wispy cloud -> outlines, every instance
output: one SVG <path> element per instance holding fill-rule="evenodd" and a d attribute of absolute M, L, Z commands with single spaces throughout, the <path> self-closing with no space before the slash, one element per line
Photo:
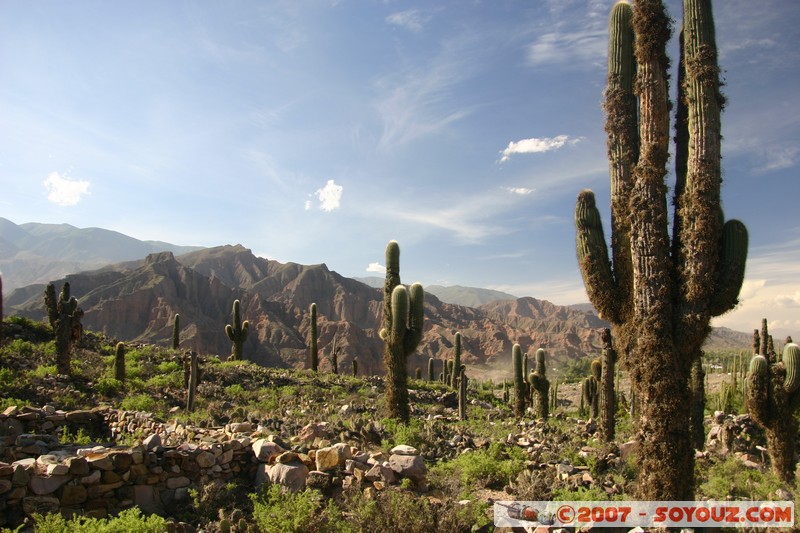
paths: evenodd
<path fill-rule="evenodd" d="M 754 170 L 761 173 L 789 168 L 797 164 L 800 154 L 800 145 L 785 145 L 772 146 L 762 149 L 761 154 L 761 159 L 765 162 Z"/>
<path fill-rule="evenodd" d="M 56 204 L 62 206 L 72 206 L 78 204 L 85 194 L 89 194 L 90 181 L 71 179 L 66 175 L 63 175 L 57 172 L 51 172 L 43 183 L 44 187 L 48 192 L 47 199 Z"/>
<path fill-rule="evenodd" d="M 508 146 L 501 152 L 501 163 L 508 161 L 512 154 L 541 153 L 559 149 L 568 144 L 574 145 L 581 141 L 582 137 L 575 137 L 571 138 L 567 135 L 559 135 L 552 138 L 532 138 L 515 141 L 510 142 Z"/>
<path fill-rule="evenodd" d="M 343 186 L 336 184 L 334 180 L 328 180 L 326 184 L 323 188 L 318 189 L 315 193 L 319 201 L 319 208 L 324 211 L 329 212 L 339 208 L 343 191 Z"/>
<path fill-rule="evenodd" d="M 440 132 L 452 124 L 470 115 L 473 110 L 467 106 L 458 105 L 456 95 L 458 86 L 473 76 L 477 70 L 477 64 L 481 62 L 481 53 L 468 38 L 456 38 L 444 44 L 440 52 L 424 62 L 380 77 L 375 83 L 379 96 L 374 104 L 383 126 L 379 146 L 384 149 L 400 145 L 419 138 Z"/>
<path fill-rule="evenodd" d="M 420 32 L 426 23 L 431 20 L 431 15 L 422 12 L 416 9 L 408 10 L 394 13 L 386 17 L 386 22 L 392 25 L 406 29 L 415 32 Z"/>
<path fill-rule="evenodd" d="M 532 194 L 536 190 L 532 188 L 518 187 L 505 187 L 504 189 L 513 194 L 522 195 L 522 196 Z"/>

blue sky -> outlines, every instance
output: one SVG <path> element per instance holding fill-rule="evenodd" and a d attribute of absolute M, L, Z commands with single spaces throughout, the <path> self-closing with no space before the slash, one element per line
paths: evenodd
<path fill-rule="evenodd" d="M 139 238 L 208 246 L 240 243 L 265 257 L 308 264 L 322 263 L 347 276 L 379 275 L 386 241 L 397 238 L 401 246 L 401 276 L 405 282 L 482 286 L 567 304 L 586 301 L 574 251 L 573 203 L 581 188 L 595 189 L 603 215 L 608 218 L 608 173 L 600 102 L 605 78 L 609 0 L 378 1 L 362 0 L 69 2 L 0 0 L 0 215 L 17 223 L 46 222 L 110 228 Z M 750 230 L 750 256 L 741 307 L 714 323 L 749 332 L 768 316 L 775 330 L 800 335 L 800 180 L 800 2 L 793 0 L 724 0 L 715 4 L 717 32 L 729 104 L 723 116 L 723 198 L 726 217 L 742 219 Z M 667 1 L 673 18 L 681 19 L 679 2 Z"/>

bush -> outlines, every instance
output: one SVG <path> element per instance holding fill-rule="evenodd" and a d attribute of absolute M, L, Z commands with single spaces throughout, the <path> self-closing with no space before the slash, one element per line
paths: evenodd
<path fill-rule="evenodd" d="M 130 396 L 123 399 L 120 406 L 121 410 L 132 411 L 141 411 L 150 412 L 154 410 L 156 404 L 155 400 L 148 395 L 144 394 L 137 394 L 139 395 Z"/>
<path fill-rule="evenodd" d="M 254 505 L 253 520 L 261 533 L 303 533 L 353 531 L 340 519 L 340 511 L 332 500 L 328 500 L 327 506 L 323 506 L 323 497 L 317 490 L 307 489 L 299 493 L 283 492 L 280 485 L 272 485 L 259 495 L 250 494 Z"/>
<path fill-rule="evenodd" d="M 491 444 L 489 448 L 462 454 L 451 461 L 436 466 L 431 469 L 431 479 L 440 479 L 457 476 L 463 487 L 472 489 L 479 488 L 492 488 L 501 489 L 515 479 L 524 468 L 526 459 L 524 451 L 517 447 L 504 448 L 502 444 L 496 442 Z"/>
<path fill-rule="evenodd" d="M 66 519 L 60 514 L 34 515 L 36 533 L 62 533 L 68 531 L 72 533 L 162 533 L 167 530 L 167 523 L 165 519 L 157 515 L 143 516 L 138 508 L 134 508 L 120 512 L 117 517 L 104 519 L 78 517 Z"/>
<path fill-rule="evenodd" d="M 434 510 L 425 496 L 418 496 L 410 492 L 394 490 L 388 490 L 376 493 L 374 498 L 367 498 L 357 487 L 346 493 L 345 506 L 348 511 L 347 521 L 353 531 L 359 531 L 363 533 L 382 533 L 392 531 L 401 531 L 409 533 L 426 533 L 430 531 L 438 531 L 436 527 L 436 518 Z"/>

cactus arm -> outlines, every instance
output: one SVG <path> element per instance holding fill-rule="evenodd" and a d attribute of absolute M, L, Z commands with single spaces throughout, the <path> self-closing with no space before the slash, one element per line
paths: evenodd
<path fill-rule="evenodd" d="M 733 219 L 726 222 L 723 227 L 720 266 L 718 270 L 716 288 L 710 304 L 710 311 L 713 316 L 718 316 L 734 308 L 738 303 L 738 295 L 744 279 L 748 245 L 748 235 L 746 227 L 740 221 Z"/>
<path fill-rule="evenodd" d="M 800 346 L 794 343 L 790 343 L 785 345 L 783 352 L 782 359 L 786 372 L 784 383 L 784 388 L 787 393 L 792 394 L 800 388 L 800 373 L 798 370 L 798 364 L 800 364 Z"/>
<path fill-rule="evenodd" d="M 596 206 L 594 194 L 591 190 L 584 190 L 578 196 L 575 212 L 576 238 L 576 246 L 579 266 L 589 298 L 602 317 L 614 323 L 618 323 L 619 315 L 618 301 L 615 297 L 616 289 L 599 212 Z"/>
<path fill-rule="evenodd" d="M 404 348 L 406 355 L 410 355 L 418 346 L 423 336 L 424 322 L 424 289 L 420 283 L 413 283 L 409 289 L 410 305 L 410 311 L 409 324 L 404 342 Z"/>

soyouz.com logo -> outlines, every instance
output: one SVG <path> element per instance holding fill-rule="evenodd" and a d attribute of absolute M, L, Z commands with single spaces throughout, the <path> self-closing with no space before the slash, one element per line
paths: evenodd
<path fill-rule="evenodd" d="M 520 527 L 536 525 L 560 527 L 701 527 L 792 527 L 794 523 L 794 501 L 641 501 L 495 501 L 494 506 L 494 524 L 499 527 Z"/>

